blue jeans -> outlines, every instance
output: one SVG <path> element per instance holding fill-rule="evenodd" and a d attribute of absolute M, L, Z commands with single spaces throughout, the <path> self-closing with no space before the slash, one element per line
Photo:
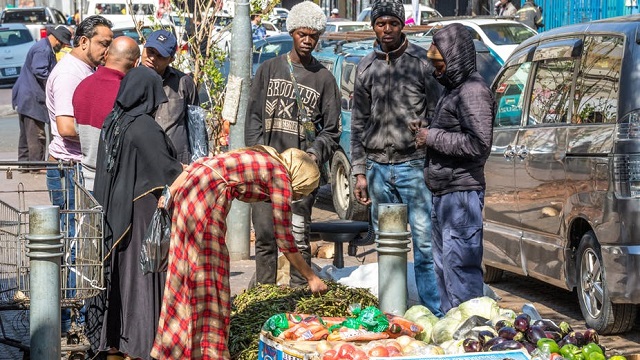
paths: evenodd
<path fill-rule="evenodd" d="M 482 268 L 483 246 L 483 232 L 482 211 L 484 204 L 484 191 L 458 191 L 438 196 L 433 196 L 433 210 L 432 214 L 433 234 L 433 252 L 442 304 L 442 311 L 447 311 L 463 302 L 474 298 L 483 296 L 483 275 Z"/>
<path fill-rule="evenodd" d="M 59 206 L 61 210 L 66 210 L 71 211 L 75 210 L 75 187 L 72 179 L 75 174 L 75 169 L 60 170 L 57 166 L 47 168 L 46 182 L 49 194 L 52 205 Z M 69 251 L 69 258 L 65 255 L 62 260 L 64 264 L 74 265 L 76 258 L 76 246 L 71 244 L 75 234 L 75 216 L 73 212 L 66 213 L 60 212 L 60 228 L 63 233 L 65 241 L 65 251 Z M 76 294 L 76 278 L 75 267 L 70 266 L 69 268 L 66 287 L 68 288 L 65 294 L 66 298 L 73 298 Z M 63 333 L 69 330 L 71 323 L 71 313 L 70 309 L 63 309 L 61 313 L 61 329 Z M 78 320 L 78 324 L 84 323 L 84 315 L 82 310 Z"/>
<path fill-rule="evenodd" d="M 418 159 L 396 164 L 382 164 L 367 159 L 366 170 L 369 197 L 371 198 L 371 213 L 374 230 L 378 232 L 378 205 L 384 203 L 400 203 L 407 204 L 409 222 L 413 244 L 414 256 L 414 269 L 417 289 L 422 305 L 426 306 L 435 315 L 442 318 L 443 314 L 440 309 L 440 298 L 437 285 L 431 246 L 431 215 L 432 201 L 431 194 L 426 185 L 424 178 L 424 159 Z"/>

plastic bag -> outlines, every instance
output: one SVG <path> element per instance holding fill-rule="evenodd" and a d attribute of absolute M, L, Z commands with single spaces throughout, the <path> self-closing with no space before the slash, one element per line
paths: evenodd
<path fill-rule="evenodd" d="M 206 110 L 199 106 L 193 105 L 188 105 L 188 115 L 187 117 L 188 121 L 187 128 L 191 154 L 191 162 L 195 161 L 200 158 L 208 155 L 209 151 L 208 135 L 206 125 L 206 116 L 207 118 Z"/>
<path fill-rule="evenodd" d="M 140 256 L 140 263 L 143 274 L 163 272 L 167 270 L 171 227 L 171 218 L 166 209 L 170 194 L 166 185 L 162 195 L 165 197 L 165 209 L 157 208 L 154 213 L 151 222 L 148 227 L 143 240 Z"/>

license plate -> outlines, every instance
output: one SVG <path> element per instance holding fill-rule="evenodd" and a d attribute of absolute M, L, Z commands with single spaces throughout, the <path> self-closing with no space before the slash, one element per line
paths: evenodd
<path fill-rule="evenodd" d="M 10 76 L 17 75 L 17 68 L 11 67 L 13 68 L 5 68 L 4 71 L 5 76 Z"/>

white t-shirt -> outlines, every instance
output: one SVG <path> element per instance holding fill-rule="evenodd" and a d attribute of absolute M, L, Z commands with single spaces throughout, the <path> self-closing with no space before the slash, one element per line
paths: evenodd
<path fill-rule="evenodd" d="M 61 59 L 53 69 L 47 81 L 46 88 L 46 103 L 49 114 L 52 138 L 49 148 L 50 155 L 59 160 L 81 162 L 82 156 L 79 137 L 61 137 L 57 127 L 56 116 L 67 116 L 74 117 L 74 112 L 72 102 L 73 94 L 79 83 L 94 72 L 94 68 L 71 54 L 68 54 Z"/>

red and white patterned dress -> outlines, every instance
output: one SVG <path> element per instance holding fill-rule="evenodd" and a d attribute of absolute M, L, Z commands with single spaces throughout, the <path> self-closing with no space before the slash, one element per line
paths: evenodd
<path fill-rule="evenodd" d="M 290 179 L 285 167 L 277 160 L 265 153 L 246 149 L 201 159 L 187 167 L 189 174 L 184 183 L 175 193 L 172 231 L 168 262 L 168 268 L 160 319 L 151 356 L 157 359 L 230 359 L 227 343 L 230 315 L 229 256 L 225 241 L 226 225 L 225 220 L 233 199 L 249 202 L 270 200 L 273 205 L 275 237 L 279 248 L 285 252 L 297 252 L 291 230 L 291 207 L 292 193 Z"/>

